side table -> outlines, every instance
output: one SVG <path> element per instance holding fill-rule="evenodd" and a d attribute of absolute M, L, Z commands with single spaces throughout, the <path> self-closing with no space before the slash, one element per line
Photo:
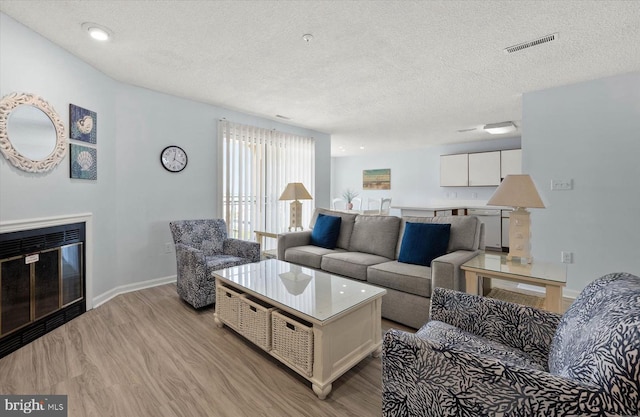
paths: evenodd
<path fill-rule="evenodd" d="M 461 265 L 461 269 L 465 271 L 466 287 L 466 292 L 472 294 L 479 294 L 479 288 L 482 288 L 481 282 L 484 278 L 491 279 L 492 278 L 545 287 L 546 291 L 545 306 L 546 310 L 557 313 L 562 313 L 562 288 L 566 286 L 566 265 L 558 263 L 543 262 L 534 260 L 531 264 L 522 263 L 518 261 L 508 260 L 506 255 L 496 255 L 483 253 Z"/>
<path fill-rule="evenodd" d="M 256 241 L 260 244 L 261 250 L 261 259 L 277 259 L 277 249 L 263 250 L 261 249 L 265 246 L 263 245 L 264 241 L 264 238 L 272 238 L 277 239 L 279 234 L 275 233 L 255 230 L 254 232 L 256 236 Z"/>

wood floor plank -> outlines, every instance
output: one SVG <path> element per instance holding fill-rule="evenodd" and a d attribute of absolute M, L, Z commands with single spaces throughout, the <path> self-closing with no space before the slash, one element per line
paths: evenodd
<path fill-rule="evenodd" d="M 213 308 L 195 310 L 178 298 L 174 284 L 168 284 L 118 296 L 0 360 L 0 394 L 68 394 L 69 416 L 85 417 L 132 416 L 188 417 L 215 416 L 228 417 L 251 416 L 352 417 L 381 416 L 381 358 L 368 357 L 333 383 L 333 390 L 326 400 L 319 400 L 311 389 L 310 383 L 227 327 L 219 328 L 213 324 Z M 383 331 L 392 327 L 412 331 L 396 323 L 383 320 Z"/>

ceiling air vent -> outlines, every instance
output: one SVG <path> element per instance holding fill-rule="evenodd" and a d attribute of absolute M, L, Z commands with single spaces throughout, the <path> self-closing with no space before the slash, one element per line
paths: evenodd
<path fill-rule="evenodd" d="M 504 49 L 505 53 L 509 54 L 534 46 L 550 42 L 558 38 L 558 33 L 554 33 L 531 41 L 512 46 L 508 47 Z"/>

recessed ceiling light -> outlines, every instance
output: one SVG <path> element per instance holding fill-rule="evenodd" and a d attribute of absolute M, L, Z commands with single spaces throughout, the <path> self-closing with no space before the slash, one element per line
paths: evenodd
<path fill-rule="evenodd" d="M 483 129 L 490 134 L 501 134 L 508 133 L 516 131 L 516 127 L 514 123 L 510 121 L 506 122 L 496 123 L 485 125 Z"/>
<path fill-rule="evenodd" d="M 101 25 L 94 23 L 90 22 L 86 22 L 82 24 L 83 30 L 87 31 L 92 38 L 99 41 L 108 41 L 112 36 L 112 31 L 105 27 Z"/>
<path fill-rule="evenodd" d="M 360 149 L 363 150 L 366 148 L 364 146 L 360 146 Z"/>
<path fill-rule="evenodd" d="M 313 35 L 309 34 L 304 34 L 302 37 L 302 38 L 306 43 L 310 43 L 313 38 Z"/>

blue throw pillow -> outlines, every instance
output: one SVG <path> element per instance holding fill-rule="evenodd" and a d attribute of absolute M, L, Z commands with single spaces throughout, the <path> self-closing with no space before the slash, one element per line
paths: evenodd
<path fill-rule="evenodd" d="M 421 223 L 416 223 L 406 222 L 398 261 L 400 262 L 428 266 L 430 266 L 432 260 L 442 255 L 446 254 L 450 236 L 451 224 Z"/>
<path fill-rule="evenodd" d="M 311 234 L 311 244 L 317 246 L 329 249 L 335 249 L 339 235 L 342 220 L 341 217 L 319 214 Z"/>

